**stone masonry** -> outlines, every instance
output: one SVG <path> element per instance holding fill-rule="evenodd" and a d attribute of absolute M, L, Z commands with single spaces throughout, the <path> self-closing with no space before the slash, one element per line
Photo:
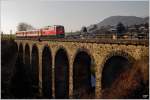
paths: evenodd
<path fill-rule="evenodd" d="M 43 51 L 45 46 L 48 45 L 49 49 L 51 50 L 52 60 L 52 68 L 53 70 L 55 65 L 54 62 L 55 64 L 54 58 L 55 60 L 55 55 L 60 48 L 64 48 L 67 52 L 69 61 L 69 98 L 72 98 L 73 94 L 73 63 L 77 53 L 81 51 L 84 51 L 89 54 L 92 60 L 92 65 L 95 69 L 96 80 L 95 97 L 97 98 L 101 98 L 101 80 L 103 67 L 108 58 L 113 57 L 111 56 L 117 55 L 122 56 L 128 59 L 129 61 L 134 62 L 135 60 L 142 59 L 142 57 L 150 55 L 149 54 L 149 50 L 148 46 L 142 45 L 134 45 L 116 44 L 110 44 L 92 43 L 88 43 L 72 42 L 68 42 L 50 41 L 41 41 L 43 42 L 27 40 L 20 41 L 22 40 L 16 40 L 18 47 L 19 49 L 19 45 L 22 44 L 23 46 L 23 54 L 24 54 L 25 54 L 25 45 L 29 45 L 30 51 L 30 59 L 32 59 L 31 57 L 32 49 L 33 45 L 36 45 L 38 49 L 39 61 L 39 83 L 39 93 L 42 94 L 42 51 Z M 52 96 L 55 97 L 55 92 L 54 84 L 55 86 L 54 77 L 54 70 L 52 72 Z M 23 56 L 24 58 L 25 59 L 24 55 Z M 24 61 L 25 63 L 25 60 L 22 60 Z"/>

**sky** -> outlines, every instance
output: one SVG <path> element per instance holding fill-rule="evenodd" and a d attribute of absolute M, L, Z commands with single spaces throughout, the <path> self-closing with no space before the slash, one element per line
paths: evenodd
<path fill-rule="evenodd" d="M 89 26 L 89 25 L 98 23 L 107 17 L 120 15 L 121 16 L 130 16 L 145 17 L 149 15 L 149 2 L 147 1 L 65 1 L 37 0 L 2 0 L 0 4 L 1 4 L 1 12 L 0 10 L 1 16 L 1 27 L 0 29 L 5 33 L 10 33 L 10 29 L 14 34 L 16 31 L 16 26 L 21 22 L 25 22 L 29 24 L 38 29 L 39 28 L 50 25 L 62 25 L 65 27 L 65 31 L 68 32 L 73 32 L 81 29 L 82 26 Z"/>

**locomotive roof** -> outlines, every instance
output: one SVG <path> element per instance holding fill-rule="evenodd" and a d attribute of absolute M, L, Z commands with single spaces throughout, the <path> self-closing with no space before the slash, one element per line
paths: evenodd
<path fill-rule="evenodd" d="M 53 25 L 51 26 L 46 26 L 44 27 L 48 27 L 59 26 L 64 26 L 62 25 Z"/>
<path fill-rule="evenodd" d="M 18 31 L 15 33 L 22 32 L 29 32 L 38 31 L 44 28 L 52 27 L 57 26 L 65 27 L 62 25 L 53 25 L 51 26 L 46 26 L 42 28 L 38 29 L 31 30 L 23 31 Z"/>
<path fill-rule="evenodd" d="M 21 31 L 16 31 L 19 32 L 30 32 L 35 31 L 39 31 L 41 29 L 35 29 L 37 30 L 33 30 Z"/>

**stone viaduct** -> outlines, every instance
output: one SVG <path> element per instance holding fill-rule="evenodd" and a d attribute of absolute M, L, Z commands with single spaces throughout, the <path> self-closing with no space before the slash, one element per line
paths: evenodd
<path fill-rule="evenodd" d="M 115 75 L 119 70 L 124 69 L 128 66 L 131 67 L 131 64 L 145 56 L 149 56 L 149 47 L 145 45 L 129 44 L 120 44 L 98 43 L 80 42 L 50 41 L 44 41 L 38 42 L 40 41 L 22 40 L 15 40 L 17 44 L 18 48 L 18 54 L 21 58 L 24 64 L 30 65 L 33 75 L 34 85 L 37 86 L 38 91 L 39 95 L 43 95 L 49 98 L 84 98 L 84 91 L 87 95 L 86 98 L 101 98 L 102 90 L 110 86 L 115 79 Z"/>

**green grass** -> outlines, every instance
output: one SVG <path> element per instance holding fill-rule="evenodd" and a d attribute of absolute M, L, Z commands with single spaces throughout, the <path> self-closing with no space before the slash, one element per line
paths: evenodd
<path fill-rule="evenodd" d="M 81 32 L 66 32 L 65 35 L 72 35 L 79 34 Z"/>

